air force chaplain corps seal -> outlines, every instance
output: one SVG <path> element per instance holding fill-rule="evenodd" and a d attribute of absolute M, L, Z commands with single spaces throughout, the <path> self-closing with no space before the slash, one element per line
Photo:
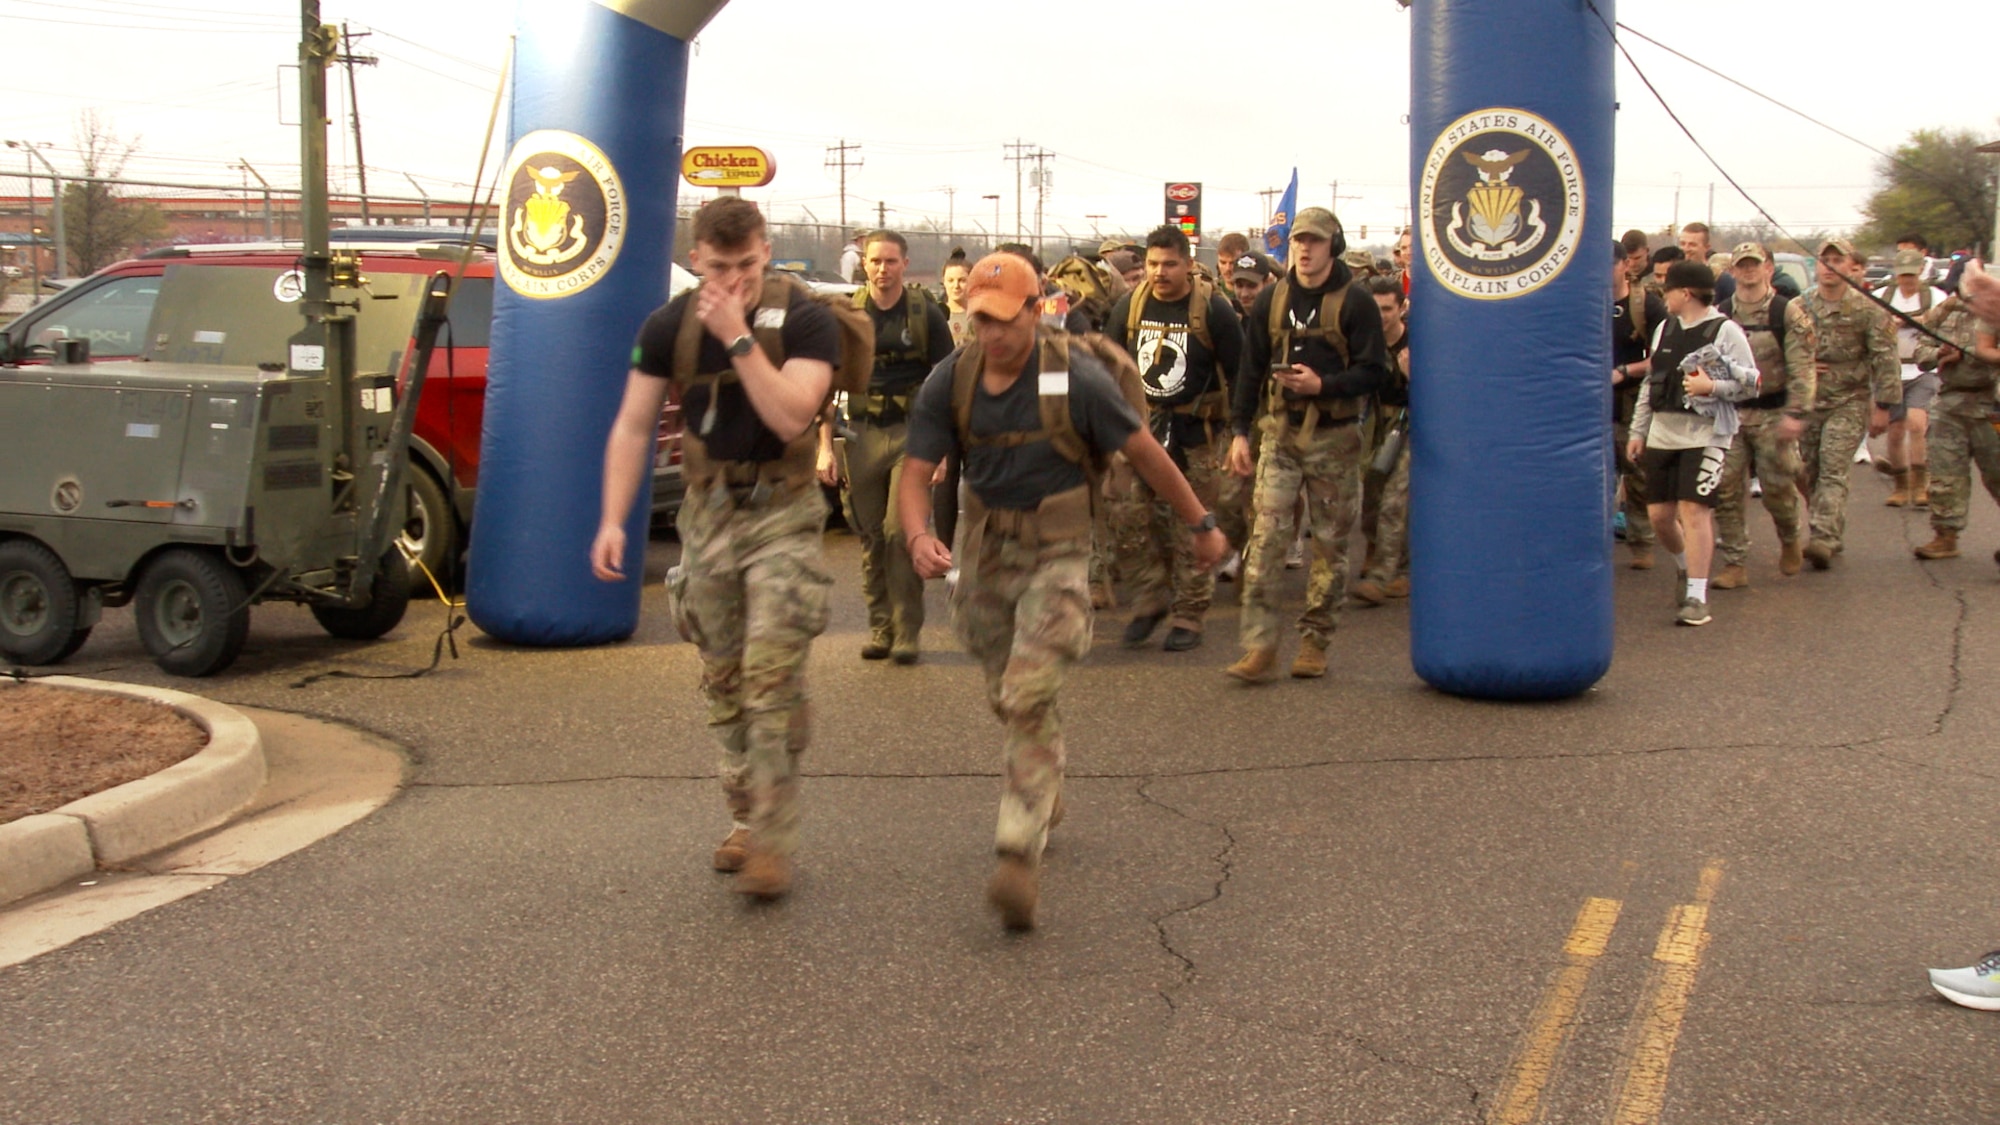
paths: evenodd
<path fill-rule="evenodd" d="M 565 297 L 586 289 L 608 273 L 616 259 L 626 230 L 627 199 L 615 168 L 598 148 L 577 134 L 559 130 L 537 130 L 519 138 L 511 153 L 504 173 L 506 188 L 500 243 L 500 272 L 507 285 L 520 296 L 542 299 Z"/>
<path fill-rule="evenodd" d="M 1419 211 L 1424 228 L 1424 257 L 1435 278 L 1452 291 L 1472 299 L 1499 300 L 1532 293 L 1561 273 L 1576 251 L 1584 219 L 1585 193 L 1578 159 L 1564 135 L 1543 119 L 1524 110 L 1495 108 L 1464 115 L 1439 136 L 1426 156 L 1420 188 Z"/>

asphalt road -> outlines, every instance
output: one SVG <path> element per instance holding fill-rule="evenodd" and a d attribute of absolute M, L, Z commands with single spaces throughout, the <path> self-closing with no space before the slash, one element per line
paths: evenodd
<path fill-rule="evenodd" d="M 289 607 L 259 608 L 247 654 L 228 674 L 190 686 L 150 668 L 121 610 L 64 670 L 189 688 L 222 700 L 343 720 L 407 746 L 415 782 L 376 816 L 276 864 L 0 974 L 0 1121 L 1343 1122 L 1990 1122 L 2000 1116 L 2000 1018 L 1950 1007 L 1927 989 L 1924 966 L 1965 964 L 2000 941 L 1993 842 L 2000 831 L 2000 628 L 2000 519 L 1980 497 L 1963 559 L 1919 565 L 1907 547 L 1929 537 L 1923 516 L 1882 509 L 1883 481 L 1857 477 L 1851 546 L 1833 572 L 1780 579 L 1764 521 L 1750 589 L 1713 594 L 1714 625 L 1673 627 L 1669 568 L 1618 574 L 1618 659 L 1598 689 L 1564 704 L 1502 705 L 1444 697 L 1423 687 L 1407 665 L 1405 606 L 1348 612 L 1325 680 L 1244 689 L 1219 674 L 1236 652 L 1228 586 L 1195 653 L 1120 650 L 1114 613 L 1065 692 L 1070 812 L 1049 853 L 1039 931 L 1006 936 L 982 905 L 997 790 L 999 734 L 934 588 L 926 660 L 914 669 L 865 662 L 854 540 L 830 535 L 837 612 L 810 663 L 816 713 L 798 886 L 779 906 L 746 907 L 705 864 L 725 824 L 695 693 L 695 655 L 673 635 L 650 579 L 641 632 L 626 644 L 579 651 L 515 650 L 474 638 L 436 673 L 415 680 L 305 679 L 331 669 L 383 674 L 426 664 L 443 610 L 426 602 L 383 644 L 336 643 Z M 651 579 L 675 557 L 670 539 L 651 547 Z"/>

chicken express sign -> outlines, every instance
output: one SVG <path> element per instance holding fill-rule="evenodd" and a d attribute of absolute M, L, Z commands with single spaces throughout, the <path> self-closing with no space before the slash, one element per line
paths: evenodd
<path fill-rule="evenodd" d="M 759 148 L 743 146 L 712 146 L 689 149 L 683 154 L 682 174 L 687 183 L 697 187 L 722 188 L 760 187 L 769 184 L 775 176 L 775 161 L 768 153 Z"/>

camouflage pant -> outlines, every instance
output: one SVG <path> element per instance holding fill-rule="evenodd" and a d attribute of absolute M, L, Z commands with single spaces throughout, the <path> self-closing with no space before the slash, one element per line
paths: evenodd
<path fill-rule="evenodd" d="M 809 718 L 803 671 L 811 641 L 827 627 L 830 578 L 821 565 L 821 540 L 827 509 L 817 484 L 794 486 L 762 507 L 738 506 L 730 490 L 719 482 L 705 492 L 689 491 L 676 523 L 683 543 L 682 560 L 669 579 L 669 607 L 678 631 L 699 649 L 710 728 L 723 751 L 719 777 L 734 824 L 749 830 L 759 847 L 784 855 L 794 851 L 797 836 L 796 759 L 809 742 Z"/>
<path fill-rule="evenodd" d="M 1199 632 L 1214 595 L 1215 575 L 1198 569 L 1193 552 L 1193 534 L 1165 500 L 1158 497 L 1144 481 L 1131 476 L 1127 489 L 1109 505 L 1120 545 L 1121 578 L 1127 583 L 1135 617 L 1170 612 L 1172 625 Z M 1187 451 L 1186 480 L 1206 508 L 1214 508 L 1219 478 L 1227 473 L 1220 463 L 1222 449 L 1217 442 Z"/>
<path fill-rule="evenodd" d="M 1373 491 L 1375 498 L 1375 520 L 1370 545 L 1370 560 L 1365 577 L 1378 584 L 1387 584 L 1408 571 L 1408 507 L 1409 449 L 1406 441 L 1392 471 L 1385 477 L 1369 471 L 1364 489 L 1364 525 L 1367 521 L 1367 493 Z"/>
<path fill-rule="evenodd" d="M 1301 635 L 1324 645 L 1335 630 L 1348 579 L 1347 542 L 1358 516 L 1363 467 L 1361 436 L 1357 425 L 1320 425 L 1302 451 L 1292 436 L 1283 436 L 1268 415 L 1264 423 L 1255 494 L 1256 525 L 1245 560 L 1243 601 L 1239 629 L 1241 643 L 1246 650 L 1277 646 L 1279 588 L 1285 571 L 1284 556 L 1294 537 L 1293 503 L 1304 493 L 1313 547 L 1314 566 L 1308 580 L 1305 608 L 1297 626 Z"/>
<path fill-rule="evenodd" d="M 1622 509 L 1626 516 L 1626 542 L 1630 547 L 1650 549 L 1656 543 L 1647 508 L 1644 475 L 1641 466 L 1627 456 L 1629 430 L 1639 391 L 1628 393 L 1614 393 L 1613 442 L 1619 479 L 1623 485 Z"/>
<path fill-rule="evenodd" d="M 1088 586 L 1088 553 L 1076 536 L 1061 536 L 1044 543 L 1034 531 L 1032 513 L 991 512 L 980 517 L 968 510 L 967 521 L 981 520 L 983 529 L 967 528 L 966 551 L 953 601 L 954 623 L 968 651 L 983 667 L 990 705 L 1005 727 L 1004 761 L 1005 779 L 996 832 L 997 851 L 1038 860 L 1047 838 L 1048 819 L 1061 788 L 1065 756 L 1057 699 L 1067 667 L 1088 652 L 1094 622 Z"/>
<path fill-rule="evenodd" d="M 1929 504 L 1933 529 L 1957 533 L 1966 527 L 1972 470 L 1976 465 L 1985 489 L 2000 503 L 2000 437 L 1987 417 L 1937 411 L 1930 414 L 1928 463 L 1930 474 Z"/>
<path fill-rule="evenodd" d="M 1801 530 L 1801 506 L 1796 485 L 1800 467 L 1799 442 L 1777 436 L 1784 415 L 1776 411 L 1746 410 L 1741 412 L 1741 428 L 1732 440 L 1724 465 L 1719 503 L 1715 514 L 1716 556 L 1722 566 L 1744 565 L 1750 541 L 1745 515 L 1749 464 L 1754 454 L 1757 478 L 1762 486 L 1762 503 L 1773 519 L 1778 539 L 1784 544 L 1798 540 Z"/>
<path fill-rule="evenodd" d="M 844 443 L 847 505 L 853 528 L 862 545 L 862 579 L 871 636 L 914 645 L 924 625 L 924 585 L 912 566 L 904 541 L 895 499 L 905 460 L 906 423 L 875 425 L 862 418 L 855 420 L 853 436 Z"/>
<path fill-rule="evenodd" d="M 1807 418 L 1799 446 L 1801 464 L 1812 479 L 1810 518 L 1810 539 L 1837 551 L 1842 546 L 1849 489 L 1849 475 L 1856 451 L 1866 437 L 1872 403 L 1864 396 L 1816 409 Z"/>

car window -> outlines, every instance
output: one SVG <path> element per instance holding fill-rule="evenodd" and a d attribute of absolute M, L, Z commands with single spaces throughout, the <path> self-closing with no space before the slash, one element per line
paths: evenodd
<path fill-rule="evenodd" d="M 486 348 L 490 346 L 491 324 L 494 296 L 494 278 L 467 276 L 460 280 L 451 300 L 448 316 L 448 332 L 441 333 L 437 342 L 439 346 Z"/>
<path fill-rule="evenodd" d="M 46 357 L 53 354 L 55 341 L 66 339 L 89 339 L 93 357 L 103 358 L 136 356 L 143 351 L 147 328 L 161 284 L 159 276 L 117 277 L 80 293 L 76 298 L 30 314 L 22 327 L 9 333 L 13 338 L 23 342 L 25 355 Z"/>

